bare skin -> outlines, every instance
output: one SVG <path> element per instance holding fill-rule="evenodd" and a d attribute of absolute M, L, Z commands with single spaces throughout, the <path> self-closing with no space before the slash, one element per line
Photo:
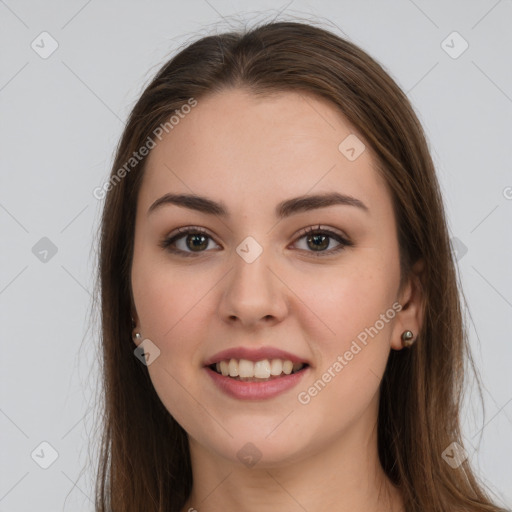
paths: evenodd
<path fill-rule="evenodd" d="M 251 511 L 363 512 L 404 510 L 401 495 L 383 472 L 377 453 L 377 420 L 379 388 L 390 350 L 402 350 L 401 335 L 405 329 L 417 333 L 421 325 L 421 294 L 416 270 L 400 288 L 399 250 L 391 196 L 376 168 L 369 146 L 352 162 L 337 147 L 349 135 L 358 133 L 331 104 L 310 95 L 288 92 L 262 98 L 240 89 L 231 89 L 199 100 L 197 106 L 152 150 L 138 199 L 132 277 L 136 330 L 160 349 L 160 355 L 148 368 L 153 385 L 166 408 L 188 433 L 193 471 L 193 490 L 182 512 Z M 298 385 L 274 397 L 260 400 L 246 400 L 229 396 L 215 386 L 204 365 L 206 360 L 221 350 L 236 347 L 278 347 L 311 362 Z M 277 203 L 299 196 L 334 192 L 353 197 L 365 205 L 341 204 L 299 212 L 281 219 L 274 214 Z M 203 195 L 224 205 L 230 216 L 213 215 L 168 203 L 148 213 L 149 207 L 166 193 Z M 312 236 L 300 233 L 301 229 L 320 226 L 351 242 L 344 246 L 332 235 L 318 251 Z M 250 264 L 235 251 L 249 235 L 263 250 Z M 186 226 L 206 229 L 206 240 L 196 231 L 174 241 L 175 253 L 161 246 L 162 241 Z M 377 331 L 353 356 L 344 357 L 360 334 L 373 325 Z M 237 455 L 250 442 L 261 458 L 250 468 Z M 317 394 L 307 392 L 321 378 L 329 381 Z M 341 371 L 333 369 L 340 355 L 345 362 Z M 322 377 L 330 367 L 330 379 Z"/>

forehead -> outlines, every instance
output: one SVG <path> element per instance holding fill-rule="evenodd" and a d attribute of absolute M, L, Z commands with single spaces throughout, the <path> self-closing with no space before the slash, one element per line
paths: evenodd
<path fill-rule="evenodd" d="M 308 93 L 296 92 L 281 92 L 261 97 L 243 89 L 230 89 L 201 98 L 193 109 L 181 118 L 152 150 L 148 158 L 140 198 L 146 204 L 167 192 L 174 191 L 199 194 L 224 199 L 228 203 L 243 205 L 246 201 L 262 203 L 271 200 L 276 203 L 283 198 L 313 192 L 336 191 L 358 197 L 368 204 L 386 198 L 387 192 L 382 178 L 375 170 L 375 161 L 371 150 L 354 128 L 330 102 Z"/>

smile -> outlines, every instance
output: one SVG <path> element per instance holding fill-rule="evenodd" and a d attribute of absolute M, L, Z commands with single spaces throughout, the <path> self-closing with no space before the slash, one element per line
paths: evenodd
<path fill-rule="evenodd" d="M 294 363 L 290 360 L 284 359 L 265 359 L 254 362 L 246 359 L 237 359 L 231 358 L 215 363 L 208 367 L 217 373 L 230 378 L 244 382 L 263 382 L 280 378 L 283 376 L 294 374 L 302 370 L 308 364 L 302 363 Z"/>
<path fill-rule="evenodd" d="M 242 359 L 238 360 L 230 359 L 229 361 L 225 360 L 209 365 L 204 368 L 216 386 L 223 394 L 238 400 L 266 400 L 277 396 L 298 385 L 299 383 L 310 370 L 310 365 L 302 363 L 292 363 L 288 360 L 263 360 L 254 362 Z M 231 372 L 239 374 L 231 377 Z M 275 373 L 280 372 L 276 375 L 272 375 L 271 371 Z M 256 375 L 266 375 L 260 378 Z"/>

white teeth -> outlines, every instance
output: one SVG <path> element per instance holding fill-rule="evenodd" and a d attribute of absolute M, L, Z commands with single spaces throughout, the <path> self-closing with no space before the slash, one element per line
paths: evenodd
<path fill-rule="evenodd" d="M 291 374 L 291 373 L 293 369 L 293 364 L 291 361 L 287 360 L 283 362 L 283 372 L 288 375 Z"/>
<path fill-rule="evenodd" d="M 232 358 L 229 362 L 228 369 L 229 367 L 229 376 L 232 377 L 237 377 L 239 374 L 239 369 L 237 360 L 233 359 Z"/>
<path fill-rule="evenodd" d="M 243 359 L 241 359 L 238 364 L 238 366 L 239 376 L 243 378 L 254 377 L 254 363 L 251 361 Z"/>
<path fill-rule="evenodd" d="M 277 359 L 273 359 L 271 362 L 270 371 L 271 375 L 276 376 L 280 375 L 282 372 L 283 364 L 281 360 Z"/>
<path fill-rule="evenodd" d="M 220 364 L 220 369 L 223 376 L 228 376 L 229 374 L 228 362 L 226 361 L 221 361 Z"/>
<path fill-rule="evenodd" d="M 289 360 L 274 359 L 270 360 L 266 359 L 254 362 L 249 360 L 243 359 L 238 360 L 232 359 L 220 361 L 215 364 L 216 371 L 224 376 L 227 376 L 241 380 L 253 378 L 267 380 L 273 377 L 277 377 L 283 374 L 289 375 L 300 370 L 304 367 L 304 363 L 294 363 Z"/>
<path fill-rule="evenodd" d="M 264 361 L 259 361 L 254 364 L 254 377 L 259 378 L 263 378 L 263 379 L 271 377 L 270 376 L 270 364 L 268 360 L 262 360 Z"/>

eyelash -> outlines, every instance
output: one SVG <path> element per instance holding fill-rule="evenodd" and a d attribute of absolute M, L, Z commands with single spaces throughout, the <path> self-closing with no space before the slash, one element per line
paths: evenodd
<path fill-rule="evenodd" d="M 318 225 L 302 229 L 299 233 L 297 240 L 309 235 L 316 235 L 320 234 L 327 235 L 331 238 L 335 239 L 340 245 L 334 249 L 323 251 L 305 251 L 311 253 L 316 257 L 324 257 L 336 254 L 347 247 L 352 247 L 354 243 L 339 234 Z M 192 257 L 199 256 L 203 252 L 208 252 L 206 251 L 195 252 L 185 251 L 171 247 L 178 240 L 189 234 L 202 234 L 213 240 L 206 230 L 200 227 L 192 226 L 184 228 L 179 228 L 176 233 L 162 240 L 159 245 L 164 249 L 172 253 L 187 257 Z"/>

